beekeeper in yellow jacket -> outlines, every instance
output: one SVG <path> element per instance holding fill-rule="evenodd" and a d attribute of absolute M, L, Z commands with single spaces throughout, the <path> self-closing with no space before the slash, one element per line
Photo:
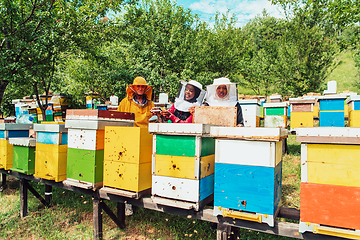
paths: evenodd
<path fill-rule="evenodd" d="M 134 80 L 132 85 L 128 85 L 126 90 L 127 96 L 120 103 L 117 111 L 126 112 L 130 112 L 135 114 L 135 122 L 134 126 L 139 127 L 148 127 L 148 120 L 153 114 L 149 111 L 156 105 L 151 101 L 152 91 L 152 87 L 147 84 L 146 80 L 142 77 L 136 77 Z"/>

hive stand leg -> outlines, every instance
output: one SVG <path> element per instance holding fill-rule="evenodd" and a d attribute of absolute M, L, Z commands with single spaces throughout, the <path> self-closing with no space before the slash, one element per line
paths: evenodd
<path fill-rule="evenodd" d="M 20 207 L 20 214 L 21 218 L 26 217 L 27 215 L 27 189 L 28 191 L 27 184 L 27 180 L 20 178 L 20 202 L 21 200 Z"/>
<path fill-rule="evenodd" d="M 235 240 L 239 234 L 239 229 L 234 227 L 228 226 L 230 225 L 226 225 L 219 223 L 217 225 L 217 240 Z"/>
<path fill-rule="evenodd" d="M 103 239 L 102 230 L 102 209 L 100 204 L 100 200 L 99 196 L 94 196 L 93 201 L 93 225 L 94 229 L 93 230 L 93 236 L 95 240 L 102 239 Z"/>
<path fill-rule="evenodd" d="M 117 202 L 117 218 L 119 219 L 119 223 L 125 228 L 125 203 Z"/>
<path fill-rule="evenodd" d="M 7 186 L 6 185 L 6 174 L 5 173 L 1 173 L 1 179 L 0 192 L 4 190 L 4 188 L 5 190 Z"/>
<path fill-rule="evenodd" d="M 50 185 L 46 185 L 45 183 L 45 202 L 46 200 L 47 204 L 50 204 L 52 197 L 52 186 Z"/>

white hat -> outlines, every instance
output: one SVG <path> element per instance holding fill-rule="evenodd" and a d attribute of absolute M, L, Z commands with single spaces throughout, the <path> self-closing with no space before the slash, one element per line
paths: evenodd
<path fill-rule="evenodd" d="M 194 86 L 201 90 L 203 90 L 202 87 L 202 85 L 198 82 L 194 80 L 190 80 L 187 84 L 193 85 Z"/>
<path fill-rule="evenodd" d="M 214 79 L 214 81 L 212 85 L 221 85 L 232 84 L 228 78 L 222 77 L 223 78 Z"/>

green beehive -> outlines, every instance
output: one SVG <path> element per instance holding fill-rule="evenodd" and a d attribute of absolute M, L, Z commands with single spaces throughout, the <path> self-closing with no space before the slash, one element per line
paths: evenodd
<path fill-rule="evenodd" d="M 34 174 L 35 170 L 35 151 L 36 139 L 32 138 L 11 138 L 8 143 L 13 145 L 13 166 L 10 170 L 14 171 L 29 175 Z"/>

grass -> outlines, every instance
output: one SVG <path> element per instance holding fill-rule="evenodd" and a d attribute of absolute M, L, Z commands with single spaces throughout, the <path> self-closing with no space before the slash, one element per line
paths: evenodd
<path fill-rule="evenodd" d="M 20 217 L 19 180 L 12 177 L 7 179 L 8 188 L 0 193 L 0 239 L 92 239 L 93 235 L 92 204 L 92 197 L 57 188 L 53 188 L 53 193 L 52 206 L 48 207 L 44 207 L 30 192 L 28 195 L 28 216 L 22 219 Z M 137 208 L 133 215 L 126 217 L 126 229 L 122 230 L 118 228 L 106 214 L 103 214 L 103 229 L 104 239 L 209 239 L 216 239 L 216 230 L 211 229 L 209 222 L 191 219 L 183 217 L 141 208 Z M 300 208 L 300 144 L 295 141 L 295 136 L 289 136 L 288 141 L 288 150 L 290 152 L 283 157 L 283 165 L 282 205 L 288 207 Z M 240 229 L 239 239 L 245 240 L 246 239 L 292 239 L 284 237 L 243 229 Z M 44 197 L 44 184 L 31 182 L 30 184 Z M 115 211 L 116 202 L 105 201 L 107 205 Z"/>

